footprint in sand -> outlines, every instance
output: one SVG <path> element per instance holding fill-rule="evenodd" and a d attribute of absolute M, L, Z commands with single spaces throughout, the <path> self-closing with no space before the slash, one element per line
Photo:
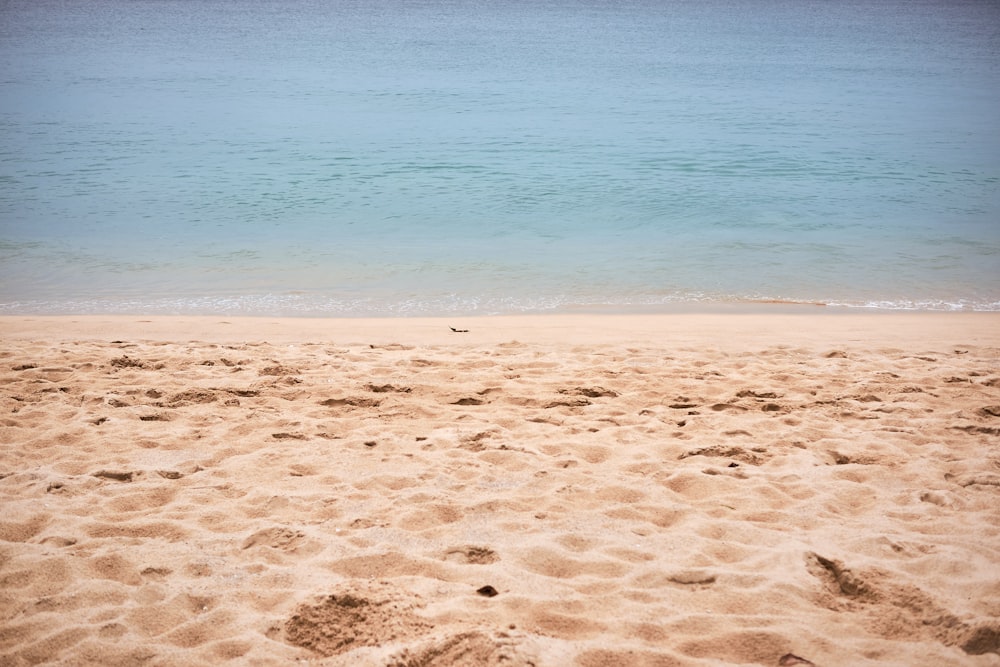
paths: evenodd
<path fill-rule="evenodd" d="M 554 550 L 539 547 L 529 551 L 522 560 L 523 566 L 529 571 L 549 577 L 560 579 L 571 579 L 583 576 L 591 576 L 607 578 L 616 578 L 624 576 L 628 570 L 627 566 L 617 561 L 572 558 Z"/>
<path fill-rule="evenodd" d="M 168 401 L 164 402 L 164 407 L 173 408 L 199 404 L 204 404 L 214 402 L 218 399 L 215 391 L 199 390 L 188 390 L 173 395 Z"/>
<path fill-rule="evenodd" d="M 353 397 L 346 398 L 331 398 L 319 402 L 319 405 L 326 407 L 371 408 L 378 407 L 382 401 L 376 399 Z"/>
<path fill-rule="evenodd" d="M 717 403 L 710 406 L 711 410 L 718 412 L 729 410 L 733 411 L 742 412 L 748 410 L 745 407 L 733 404 L 725 403 Z"/>
<path fill-rule="evenodd" d="M 374 393 L 411 393 L 412 389 L 409 387 L 390 384 L 377 385 L 373 384 L 366 385 L 366 389 Z"/>
<path fill-rule="evenodd" d="M 475 665 L 485 667 L 501 666 L 506 667 L 526 667 L 541 664 L 536 657 L 525 652 L 518 644 L 516 638 L 505 632 L 490 634 L 479 631 L 468 631 L 459 633 L 416 648 L 409 648 L 392 657 L 389 664 L 398 665 Z"/>
<path fill-rule="evenodd" d="M 759 392 L 752 390 L 741 390 L 735 395 L 739 398 L 744 398 L 746 397 L 764 399 L 775 399 L 779 396 L 774 392 Z"/>
<path fill-rule="evenodd" d="M 272 433 L 272 437 L 279 440 L 291 439 L 298 440 L 303 440 L 307 439 L 305 435 L 300 433 L 280 432 L 276 433 Z"/>
<path fill-rule="evenodd" d="M 109 364 L 115 368 L 138 368 L 143 369 L 148 367 L 147 364 L 139 360 L 130 358 L 126 354 L 121 357 L 112 359 Z"/>
<path fill-rule="evenodd" d="M 696 570 L 680 571 L 668 576 L 668 580 L 673 583 L 684 586 L 691 586 L 704 587 L 715 583 L 717 578 L 716 575 L 704 571 Z"/>
<path fill-rule="evenodd" d="M 139 473 L 128 471 L 100 470 L 92 474 L 93 477 L 108 479 L 121 482 L 132 482 L 133 480 Z"/>
<path fill-rule="evenodd" d="M 474 406 L 483 405 L 486 401 L 477 398 L 471 397 L 465 397 L 451 403 L 452 405 L 467 406 Z"/>
<path fill-rule="evenodd" d="M 720 457 L 731 458 L 753 465 L 759 465 L 764 461 L 763 457 L 753 451 L 733 446 L 712 445 L 712 446 L 694 449 L 681 454 L 678 458 L 680 460 L 696 456 Z"/>
<path fill-rule="evenodd" d="M 559 390 L 559 394 L 582 396 L 589 398 L 600 398 L 609 397 L 613 398 L 619 396 L 617 392 L 598 386 L 593 387 L 577 387 L 570 389 L 565 389 Z"/>
<path fill-rule="evenodd" d="M 860 605 L 856 613 L 865 613 L 875 618 L 894 618 L 893 622 L 885 626 L 871 625 L 878 628 L 880 634 L 888 639 L 919 638 L 936 640 L 948 646 L 957 646 L 969 655 L 981 655 L 987 653 L 1000 653 L 1000 625 L 995 624 L 972 625 L 963 621 L 938 604 L 936 600 L 918 587 L 894 583 L 885 572 L 872 569 L 859 573 L 849 568 L 841 561 L 824 557 L 811 551 L 806 556 L 806 567 L 810 573 L 825 584 L 826 591 L 835 597 L 825 603 L 832 609 L 841 609 L 835 598 L 845 596 Z"/>
<path fill-rule="evenodd" d="M 299 370 L 294 368 L 276 364 L 278 365 L 269 366 L 264 368 L 259 371 L 259 376 L 273 376 L 277 377 L 284 376 L 294 376 L 299 374 Z"/>
<path fill-rule="evenodd" d="M 475 546 L 468 546 L 456 547 L 444 552 L 443 560 L 451 561 L 470 564 L 487 564 L 496 562 L 500 560 L 499 556 L 491 549 L 487 547 Z"/>
<path fill-rule="evenodd" d="M 246 550 L 254 547 L 265 546 L 288 552 L 293 551 L 305 540 L 305 533 L 285 527 L 274 527 L 259 531 L 251 535 L 243 542 L 242 549 Z"/>

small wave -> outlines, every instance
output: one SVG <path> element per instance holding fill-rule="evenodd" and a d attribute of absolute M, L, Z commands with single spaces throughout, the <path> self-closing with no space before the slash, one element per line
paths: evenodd
<path fill-rule="evenodd" d="M 1000 301 L 986 301 L 980 302 L 961 299 L 951 300 L 938 299 L 930 300 L 914 300 L 903 299 L 899 300 L 872 300 L 861 302 L 831 302 L 827 305 L 848 308 L 878 310 L 905 311 L 960 312 L 1000 312 Z"/>

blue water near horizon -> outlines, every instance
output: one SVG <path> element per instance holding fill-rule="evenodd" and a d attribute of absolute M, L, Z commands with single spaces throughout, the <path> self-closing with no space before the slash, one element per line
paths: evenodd
<path fill-rule="evenodd" d="M 653 309 L 772 300 L 890 309 L 1000 311 L 1000 1 L 720 0 L 546 0 L 491 3 L 480 0 L 91 0 L 6 0 L 0 4 L 0 314 L 132 313 L 136 314 L 427 315 Z"/>

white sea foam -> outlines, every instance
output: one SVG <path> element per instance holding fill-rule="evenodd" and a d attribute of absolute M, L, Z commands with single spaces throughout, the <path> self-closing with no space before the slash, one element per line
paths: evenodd
<path fill-rule="evenodd" d="M 37 314 L 41 315 L 72 314 L 183 315 L 345 317 L 466 316 L 582 312 L 586 313 L 671 312 L 714 309 L 732 306 L 771 306 L 775 305 L 865 310 L 903 311 L 1000 312 L 1000 302 L 893 301 L 845 302 L 815 302 L 790 299 L 761 298 L 745 299 L 718 296 L 656 297 L 580 301 L 557 295 L 522 299 L 508 297 L 474 298 L 455 295 L 426 298 L 415 297 L 403 300 L 343 299 L 315 296 L 261 294 L 229 297 L 213 296 L 154 299 L 104 299 L 0 302 L 0 314 Z"/>

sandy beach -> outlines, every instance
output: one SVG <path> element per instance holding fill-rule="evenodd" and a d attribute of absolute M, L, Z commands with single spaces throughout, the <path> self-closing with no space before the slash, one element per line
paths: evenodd
<path fill-rule="evenodd" d="M 608 666 L 723 665 L 1000 665 L 1000 313 L 854 314 L 764 306 L 727 313 L 359 320 L 142 317 L 2 317 L 0 325 L 0 665 L 536 665 Z"/>

